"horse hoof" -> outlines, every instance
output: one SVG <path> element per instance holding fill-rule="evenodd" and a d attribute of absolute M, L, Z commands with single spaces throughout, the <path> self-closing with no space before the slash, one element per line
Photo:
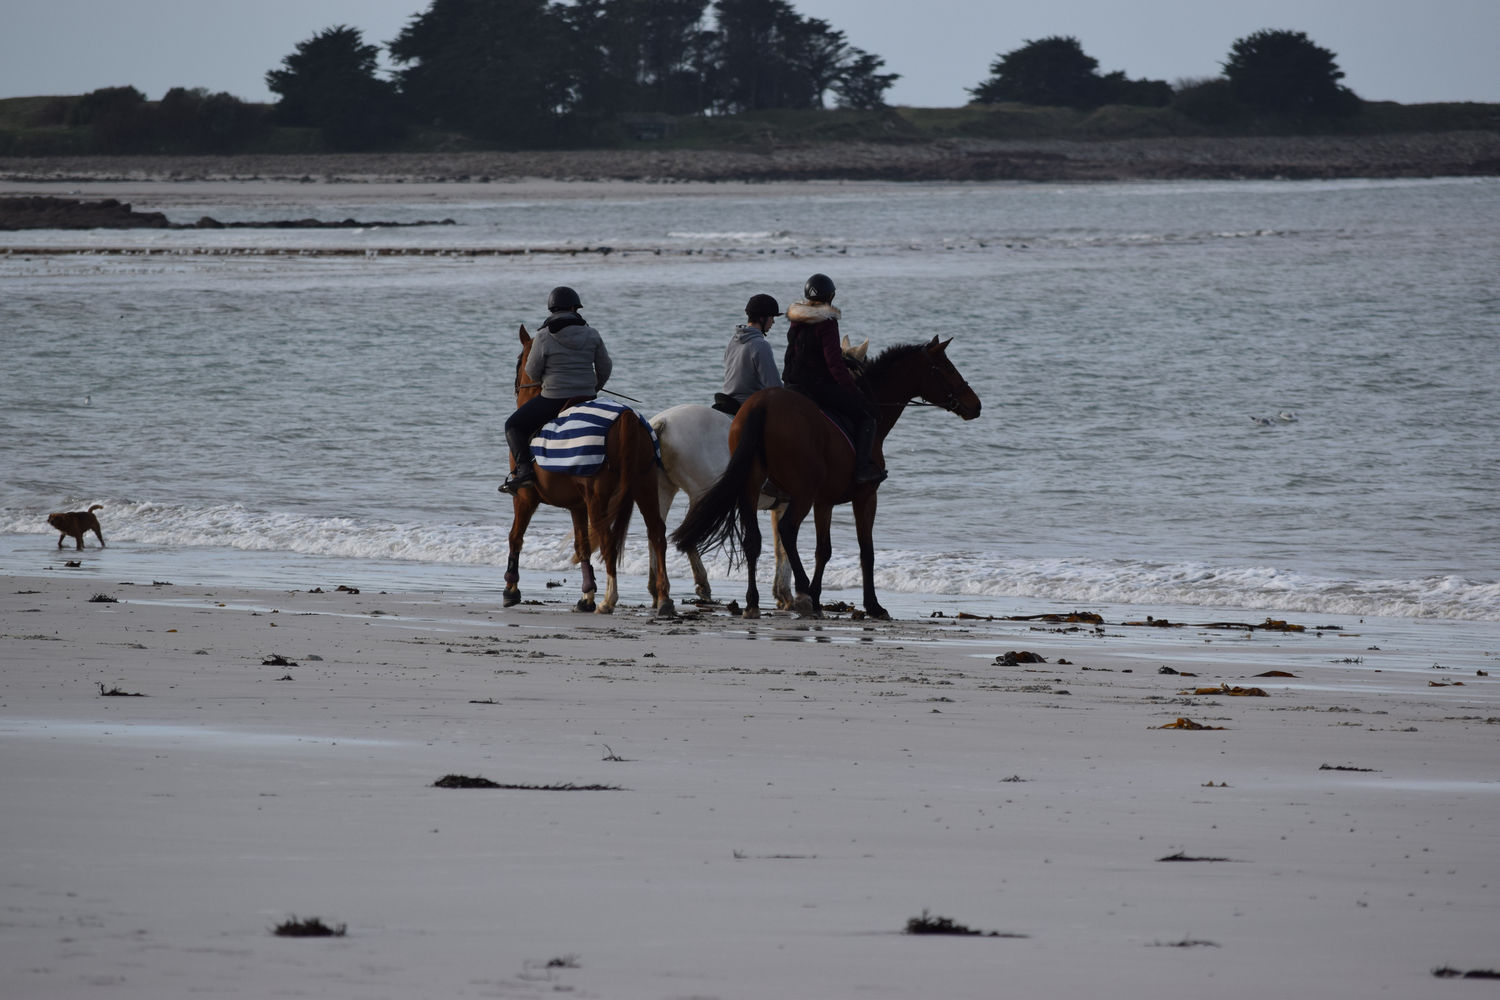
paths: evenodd
<path fill-rule="evenodd" d="M 761 618 L 761 610 L 757 607 L 746 607 L 742 614 L 742 618 L 747 619 L 757 619 Z"/>
<path fill-rule="evenodd" d="M 675 606 L 672 600 L 666 599 L 659 604 L 655 610 L 656 617 L 664 618 L 677 618 L 678 616 Z"/>
<path fill-rule="evenodd" d="M 821 609 L 819 604 L 806 594 L 800 594 L 792 603 L 791 609 L 798 617 L 807 618 L 821 618 Z"/>
<path fill-rule="evenodd" d="M 585 598 L 579 600 L 575 606 L 575 610 L 579 612 L 594 612 L 596 609 L 595 601 Z"/>
<path fill-rule="evenodd" d="M 600 604 L 595 610 L 595 614 L 606 615 L 612 615 L 614 611 L 614 605 Z"/>
<path fill-rule="evenodd" d="M 503 607 L 511 607 L 521 603 L 521 595 L 519 590 L 505 590 L 503 596 Z"/>
<path fill-rule="evenodd" d="M 891 621 L 891 616 L 884 608 L 877 605 L 872 608 L 866 610 L 867 617 L 874 620 L 883 621 Z"/>

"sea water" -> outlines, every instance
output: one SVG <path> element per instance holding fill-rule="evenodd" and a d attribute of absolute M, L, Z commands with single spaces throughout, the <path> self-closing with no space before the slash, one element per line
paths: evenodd
<path fill-rule="evenodd" d="M 512 409 L 518 326 L 538 323 L 551 286 L 574 286 L 615 360 L 610 387 L 649 415 L 678 403 L 712 401 L 725 345 L 749 295 L 766 291 L 787 305 L 815 270 L 836 280 L 845 333 L 872 348 L 939 337 L 985 406 L 977 421 L 926 408 L 908 409 L 887 440 L 876 530 L 877 585 L 888 607 L 941 596 L 968 607 L 1120 605 L 1500 621 L 1500 178 L 1478 179 L 1030 184 L 574 186 L 563 192 L 501 184 L 444 185 L 403 196 L 352 185 L 162 187 L 136 204 L 182 222 L 280 219 L 453 220 L 453 225 L 335 230 L 0 232 L 0 570 L 28 574 L 76 561 L 103 578 L 308 588 L 342 583 L 498 597 L 507 550 L 511 502 L 495 491 L 508 465 L 501 425 Z M 559 580 L 576 591 L 567 514 L 544 508 L 527 532 L 522 583 L 530 598 Z M 58 550 L 45 514 L 100 503 L 108 549 Z M 858 557 L 847 506 L 836 513 L 828 586 L 858 603 Z M 624 558 L 627 597 L 643 598 L 646 553 L 638 517 Z M 721 556 L 709 562 L 726 599 L 744 586 Z M 690 592 L 685 558 L 670 560 L 678 594 Z M 779 356 L 785 320 L 770 333 Z"/>

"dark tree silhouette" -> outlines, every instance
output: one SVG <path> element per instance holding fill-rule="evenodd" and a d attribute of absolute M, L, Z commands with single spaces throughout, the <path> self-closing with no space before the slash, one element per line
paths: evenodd
<path fill-rule="evenodd" d="M 899 74 L 883 74 L 878 72 L 885 63 L 884 59 L 857 48 L 851 48 L 842 72 L 832 85 L 839 108 L 870 109 L 885 107 L 884 93 L 899 79 Z"/>
<path fill-rule="evenodd" d="M 99 88 L 86 94 L 73 105 L 66 120 L 69 125 L 88 127 L 92 146 L 100 152 L 139 152 L 148 149 L 153 139 L 154 125 L 150 109 L 143 94 L 133 86 Z"/>
<path fill-rule="evenodd" d="M 466 131 L 504 146 L 556 141 L 574 104 L 578 61 L 588 55 L 575 50 L 572 30 L 559 5 L 540 0 L 433 0 L 426 11 L 414 17 L 388 47 L 392 59 L 406 67 L 396 73 L 403 95 L 427 123 Z"/>
<path fill-rule="evenodd" d="M 265 111 L 226 92 L 209 93 L 204 87 L 191 89 L 178 87 L 167 91 L 156 110 L 156 127 L 159 148 L 201 152 L 227 152 L 240 148 L 262 136 L 269 124 Z"/>
<path fill-rule="evenodd" d="M 709 0 L 579 0 L 562 12 L 574 34 L 578 55 L 576 104 L 579 110 L 592 117 L 605 117 L 622 112 L 649 111 L 682 114 L 700 110 L 704 99 L 703 68 L 707 59 L 708 36 L 701 26 Z"/>
<path fill-rule="evenodd" d="M 1098 72 L 1098 61 L 1084 52 L 1078 38 L 1053 36 L 1035 41 L 1027 41 L 1023 46 L 1000 56 L 990 67 L 991 77 L 968 91 L 977 103 L 1010 102 L 1089 109 L 1110 103 L 1163 106 L 1172 99 L 1172 87 L 1164 81 L 1128 78 L 1119 70 L 1102 77 Z"/>
<path fill-rule="evenodd" d="M 1345 74 L 1337 67 L 1334 53 L 1315 44 L 1301 31 L 1263 30 L 1236 41 L 1223 68 L 1234 97 L 1240 102 L 1282 114 L 1338 114 L 1358 111 L 1359 98 L 1339 83 Z"/>
<path fill-rule="evenodd" d="M 844 73 L 850 52 L 845 33 L 834 28 L 824 19 L 805 19 L 790 39 L 792 49 L 786 55 L 797 71 L 805 78 L 813 106 L 820 108 L 825 106 L 824 95 Z"/>
<path fill-rule="evenodd" d="M 374 144 L 390 134 L 397 106 L 416 123 L 462 132 L 501 146 L 552 145 L 609 133 L 621 116 L 644 112 L 685 114 L 824 107 L 831 92 L 841 107 L 877 108 L 898 74 L 880 72 L 885 61 L 848 43 L 845 33 L 824 20 L 799 16 L 789 0 L 503 0 L 430 0 L 387 45 L 397 69 L 393 84 L 376 78 L 377 46 L 364 44 L 357 30 L 341 25 L 318 33 L 267 75 L 268 86 L 281 97 L 277 117 L 285 124 L 318 126 L 332 144 L 348 148 Z"/>
<path fill-rule="evenodd" d="M 325 29 L 297 46 L 296 51 L 283 59 L 283 68 L 266 73 L 267 88 L 281 96 L 277 106 L 277 120 L 286 125 L 316 126 L 336 149 L 363 149 L 388 144 L 401 137 L 397 94 L 394 85 L 377 77 L 378 46 L 365 44 L 359 30 L 342 24 Z"/>
<path fill-rule="evenodd" d="M 845 33 L 821 18 L 802 19 L 786 0 L 714 0 L 717 29 L 713 51 L 715 88 L 711 108 L 728 113 L 771 108 L 820 108 L 826 106 L 826 95 L 831 89 L 843 107 L 883 107 L 883 94 L 900 75 L 877 73 L 885 61 L 848 44 Z"/>
<path fill-rule="evenodd" d="M 786 0 L 714 0 L 717 25 L 715 42 L 712 105 L 718 111 L 732 113 L 765 109 L 809 107 L 813 105 L 812 80 L 792 61 L 791 54 L 799 44 L 798 33 L 802 20 Z"/>
<path fill-rule="evenodd" d="M 1097 106 L 1100 89 L 1097 60 L 1085 54 L 1077 37 L 1051 36 L 1040 40 L 1027 40 L 1023 46 L 1002 55 L 990 67 L 991 77 L 969 91 L 975 101 L 983 103 L 1014 102 L 1041 105 L 1083 108 Z"/>

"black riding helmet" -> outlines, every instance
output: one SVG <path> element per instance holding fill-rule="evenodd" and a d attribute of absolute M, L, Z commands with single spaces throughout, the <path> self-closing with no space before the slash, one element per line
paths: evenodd
<path fill-rule="evenodd" d="M 570 311 L 580 309 L 582 304 L 578 293 L 569 286 L 556 286 L 549 294 L 547 304 L 549 312 Z"/>
<path fill-rule="evenodd" d="M 807 281 L 804 287 L 804 298 L 810 302 L 827 304 L 831 303 L 836 293 L 836 289 L 832 279 L 821 273 L 814 273 Z"/>
<path fill-rule="evenodd" d="M 745 313 L 750 320 L 757 320 L 762 318 L 778 316 L 782 314 L 777 300 L 768 294 L 760 293 L 751 297 L 746 304 Z"/>

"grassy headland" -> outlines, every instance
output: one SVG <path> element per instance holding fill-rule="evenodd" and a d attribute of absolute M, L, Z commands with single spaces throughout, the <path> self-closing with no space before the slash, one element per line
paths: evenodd
<path fill-rule="evenodd" d="M 669 180 L 1086 180 L 1184 178 L 1500 175 L 1500 105 L 1471 103 L 1407 105 L 1368 102 L 1356 116 L 1294 120 L 1261 118 L 1210 127 L 1170 108 L 1108 106 L 1091 111 L 1009 104 L 947 108 L 892 108 L 870 111 L 775 111 L 729 116 L 641 116 L 598 127 L 587 144 L 544 150 L 495 149 L 453 132 L 414 131 L 396 148 L 353 154 L 329 150 L 315 130 L 273 127 L 229 153 L 182 153 L 165 144 L 127 154 L 100 153 L 87 127 L 65 125 L 68 97 L 0 99 L 0 178 L 15 180 L 274 178 L 453 181 L 514 178 Z"/>

